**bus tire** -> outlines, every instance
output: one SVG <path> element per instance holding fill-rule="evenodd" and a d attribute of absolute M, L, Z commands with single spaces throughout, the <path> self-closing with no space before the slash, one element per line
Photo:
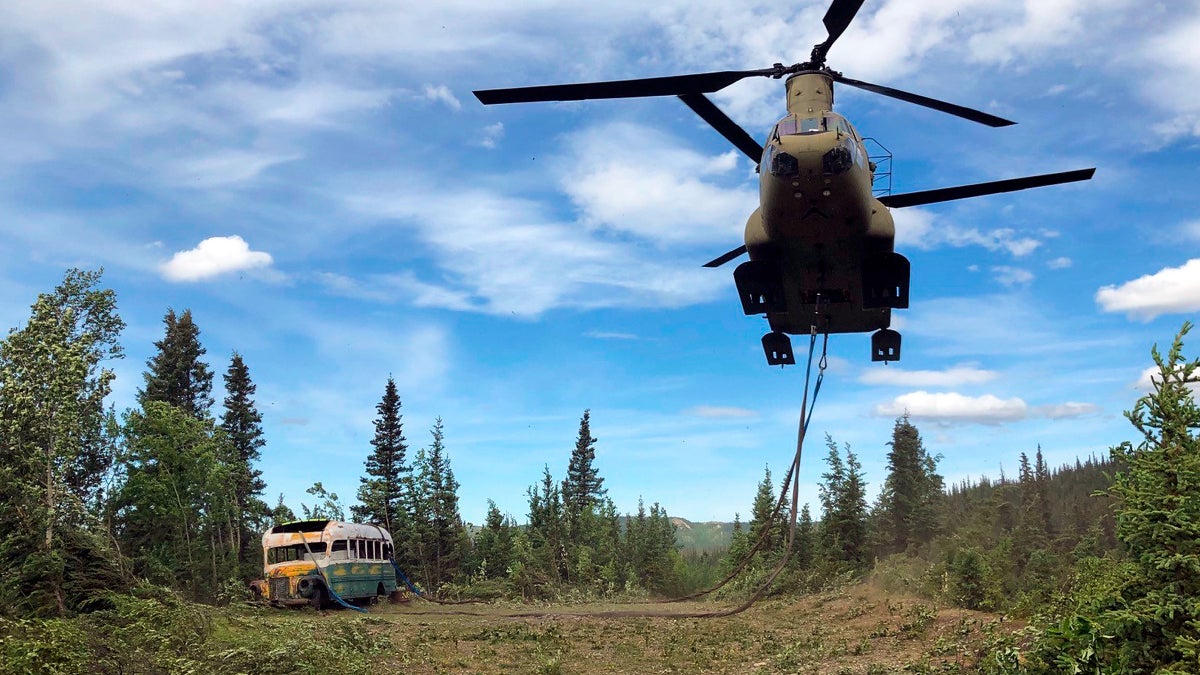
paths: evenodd
<path fill-rule="evenodd" d="M 323 585 L 316 584 L 312 592 L 310 599 L 310 603 L 313 608 L 317 610 L 323 610 L 327 604 L 327 593 Z"/>

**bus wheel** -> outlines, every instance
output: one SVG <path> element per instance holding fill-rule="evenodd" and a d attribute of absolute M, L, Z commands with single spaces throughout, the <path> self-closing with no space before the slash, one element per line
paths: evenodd
<path fill-rule="evenodd" d="M 324 587 L 318 584 L 314 588 L 310 599 L 310 603 L 313 608 L 317 610 L 324 609 L 327 604 L 326 599 L 326 591 Z"/>

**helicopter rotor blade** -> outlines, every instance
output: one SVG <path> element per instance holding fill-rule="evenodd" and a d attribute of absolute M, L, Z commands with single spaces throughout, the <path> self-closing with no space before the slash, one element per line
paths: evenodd
<path fill-rule="evenodd" d="M 1002 127 L 1015 124 L 1015 122 L 977 110 L 893 88 L 845 77 L 836 73 L 830 73 L 833 80 L 840 83 L 937 110 L 972 121 L 993 127 Z"/>
<path fill-rule="evenodd" d="M 763 145 L 757 141 L 747 132 L 730 118 L 706 97 L 702 94 L 681 94 L 677 96 L 692 110 L 755 163 L 761 162 L 763 151 Z"/>
<path fill-rule="evenodd" d="M 824 16 L 823 21 L 829 36 L 822 46 L 826 50 L 840 37 L 852 21 L 863 4 L 864 0 L 834 0 Z"/>
<path fill-rule="evenodd" d="M 879 201 L 889 208 L 902 208 L 1008 192 L 1092 179 L 1095 168 L 1078 170 L 981 183 L 880 197 Z"/>
<path fill-rule="evenodd" d="M 710 93 L 718 91 L 747 77 L 777 75 L 777 68 L 741 71 L 723 71 L 675 76 L 586 83 L 551 85 L 484 90 L 477 90 L 473 92 L 480 102 L 486 105 L 529 102 L 648 97 Z"/>
<path fill-rule="evenodd" d="M 703 267 L 710 268 L 716 268 L 739 257 L 747 252 L 746 246 L 742 245 L 725 253 L 718 257 L 704 264 Z"/>

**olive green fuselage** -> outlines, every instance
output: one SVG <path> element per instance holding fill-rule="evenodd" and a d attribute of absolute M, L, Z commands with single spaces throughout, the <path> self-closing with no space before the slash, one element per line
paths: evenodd
<path fill-rule="evenodd" d="M 760 164 L 760 207 L 752 213 L 745 228 L 745 244 L 751 260 L 778 266 L 787 311 L 766 312 L 772 330 L 795 334 L 809 333 L 815 324 L 819 331 L 833 333 L 866 332 L 888 327 L 890 320 L 889 308 L 863 308 L 863 265 L 874 254 L 892 252 L 894 243 L 894 224 L 888 211 L 872 194 L 873 169 L 861 138 L 845 118 L 833 111 L 832 80 L 821 72 L 794 74 L 787 83 L 789 113 L 773 127 Z"/>

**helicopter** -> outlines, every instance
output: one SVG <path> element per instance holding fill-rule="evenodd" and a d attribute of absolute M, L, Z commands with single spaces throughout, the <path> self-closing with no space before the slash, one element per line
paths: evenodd
<path fill-rule="evenodd" d="M 535 102 L 675 96 L 755 163 L 760 185 L 760 202 L 745 224 L 744 243 L 703 265 L 713 269 L 748 254 L 733 274 L 744 315 L 765 315 L 771 330 L 761 340 L 768 365 L 795 364 L 790 335 L 871 332 L 871 361 L 899 361 L 902 336 L 891 328 L 891 310 L 909 307 L 910 262 L 894 250 L 895 226 L 889 210 L 1087 180 L 1095 174 L 1092 168 L 875 197 L 873 188 L 877 166 L 868 154 L 863 138 L 848 119 L 833 110 L 835 82 L 918 105 L 992 127 L 1008 126 L 1016 123 L 981 111 L 889 87 L 850 78 L 826 65 L 826 54 L 854 19 L 865 0 L 833 0 L 823 18 L 828 38 L 814 46 L 807 62 L 754 70 L 735 70 L 626 80 L 479 90 L 472 92 L 483 105 Z M 759 142 L 705 97 L 750 76 L 784 79 L 787 113 L 770 130 L 766 144 Z"/>

